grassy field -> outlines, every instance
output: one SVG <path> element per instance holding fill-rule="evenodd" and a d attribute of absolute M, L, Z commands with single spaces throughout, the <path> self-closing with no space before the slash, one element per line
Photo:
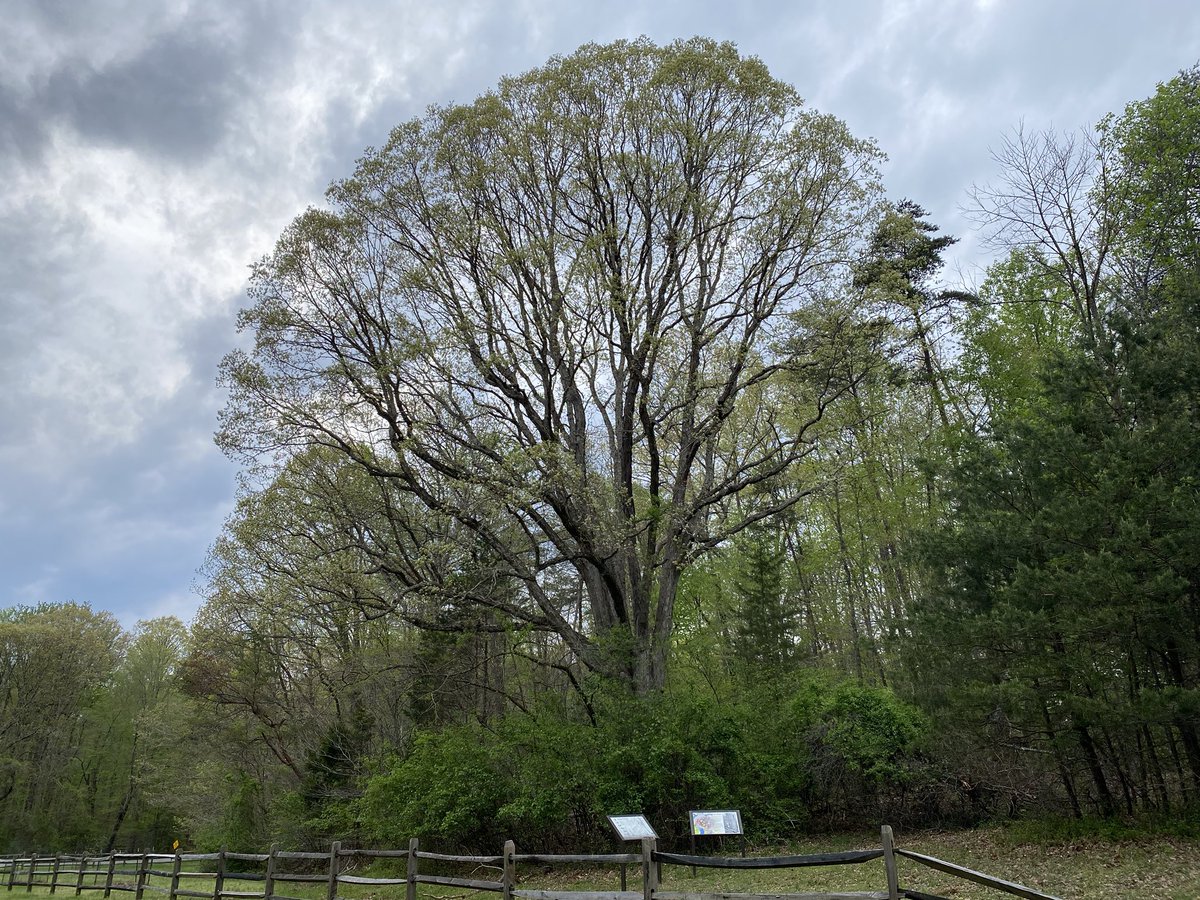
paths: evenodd
<path fill-rule="evenodd" d="M 1162 900 L 1195 900 L 1200 897 L 1200 841 L 1180 841 L 1161 838 L 1125 841 L 1082 840 L 1054 843 L 1029 843 L 1017 841 L 1001 829 L 943 833 L 898 833 L 897 846 L 930 855 L 1069 900 L 1112 900 L 1117 897 Z M 882 861 L 858 865 L 816 870 L 771 870 L 726 888 L 726 882 L 742 873 L 713 871 L 709 877 L 722 888 L 748 891 L 845 889 L 878 890 L 885 886 Z M 930 869 L 909 860 L 898 860 L 901 886 L 960 900 L 1009 896 Z M 845 837 L 806 841 L 797 848 L 801 854 L 879 845 L 868 834 L 857 840 Z M 664 874 L 672 882 L 684 883 L 690 880 L 686 869 Z"/>
<path fill-rule="evenodd" d="M 1200 897 L 1200 840 L 1162 837 L 1123 839 L 1077 838 L 1054 841 L 1024 840 L 999 828 L 970 831 L 897 833 L 897 846 L 930 855 L 1069 900 L 1111 900 L 1118 897 L 1151 900 L 1195 900 Z M 674 891 L 777 893 L 830 890 L 864 891 L 885 889 L 883 862 L 878 860 L 864 864 L 800 870 L 732 870 L 698 869 L 694 877 L 686 867 L 664 866 L 662 888 Z M 555 869 L 528 865 L 518 866 L 519 889 L 612 890 L 619 888 L 617 870 Z M 959 900 L 981 900 L 1009 896 L 927 868 L 913 861 L 900 858 L 900 886 Z M 764 850 L 761 854 L 782 852 L 806 854 L 878 847 L 878 836 L 865 832 L 860 835 L 841 835 L 807 839 L 789 847 Z M 404 900 L 404 886 L 342 885 L 337 894 L 346 900 Z M 422 885 L 418 892 L 422 900 L 484 900 L 495 895 Z M 277 891 L 304 900 L 323 900 L 326 894 L 323 884 L 277 884 Z M 210 879 L 187 877 L 181 887 L 200 892 L 213 887 Z M 498 880 L 499 871 L 482 869 L 453 874 L 483 880 Z M 226 890 L 261 890 L 261 883 L 229 881 Z M 628 874 L 628 888 L 640 890 L 641 872 L 633 865 Z M 17 886 L 12 895 L 49 894 L 46 888 Z M 359 867 L 352 872 L 359 876 L 400 874 Z M 74 889 L 60 884 L 56 896 L 74 896 Z M 82 896 L 96 899 L 102 894 L 88 889 Z M 164 895 L 147 890 L 145 900 Z M 165 880 L 156 878 L 152 882 L 165 888 Z M 116 899 L 133 895 L 113 892 Z"/>
<path fill-rule="evenodd" d="M 1001 830 L 983 830 L 945 834 L 917 834 L 897 838 L 901 846 L 951 861 L 1070 900 L 1112 900 L 1117 897 L 1150 900 L 1195 900 L 1200 897 L 1200 841 L 1163 838 L 1119 840 L 1080 839 L 1055 842 L 1019 842 Z M 900 861 L 901 884 L 956 898 L 980 898 L 1006 896 L 939 874 L 909 861 Z M 959 890 L 948 893 L 956 884 Z"/>
<path fill-rule="evenodd" d="M 924 853 L 1069 900 L 1113 900 L 1118 897 L 1151 900 L 1197 900 L 1200 896 L 1200 841 L 1158 837 L 1123 840 L 1080 839 L 1054 842 L 1021 841 L 999 828 L 974 831 L 896 834 L 897 846 Z M 698 870 L 694 878 L 686 867 L 664 867 L 663 887 L 668 890 L 773 893 L 828 890 L 882 890 L 886 886 L 882 860 L 865 864 L 801 870 Z M 909 860 L 899 859 L 900 885 L 957 900 L 981 900 L 1009 896 L 930 869 Z M 527 868 L 518 871 L 522 887 L 586 890 L 615 889 L 618 885 L 615 873 L 579 872 L 545 873 Z M 806 854 L 878 847 L 878 836 L 865 832 L 861 835 L 842 835 L 809 839 L 787 848 L 787 852 Z M 638 888 L 641 874 L 631 869 L 628 887 Z M 384 900 L 384 895 L 365 892 L 358 897 Z M 481 872 L 475 877 L 494 877 Z"/>
<path fill-rule="evenodd" d="M 1153 838 L 1120 841 L 1088 839 L 1059 842 L 1021 842 L 999 828 L 964 832 L 896 834 L 897 846 L 930 855 L 1069 900 L 1109 900 L 1133 898 L 1148 900 L 1197 900 L 1200 896 L 1200 840 Z M 830 890 L 882 890 L 886 886 L 882 860 L 865 864 L 801 870 L 698 870 L 694 879 L 687 868 L 666 867 L 662 887 L 669 890 L 769 893 Z M 899 859 L 900 886 L 958 900 L 981 900 L 1011 896 L 924 867 L 914 861 Z M 803 854 L 878 847 L 878 837 L 865 833 L 861 836 L 835 836 L 803 841 L 787 850 Z M 616 887 L 615 878 L 581 874 L 572 877 L 522 877 L 522 886 L 597 889 Z"/>

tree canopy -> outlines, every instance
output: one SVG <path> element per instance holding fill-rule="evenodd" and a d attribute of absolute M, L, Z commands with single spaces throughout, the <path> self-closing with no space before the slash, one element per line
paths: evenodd
<path fill-rule="evenodd" d="M 293 223 L 254 274 L 253 305 L 241 317 L 256 346 L 227 358 L 221 371 L 231 394 L 219 440 L 230 451 L 294 450 L 316 444 L 333 449 L 381 484 L 392 529 L 405 532 L 410 515 L 437 522 L 443 539 L 480 547 L 513 590 L 477 592 L 469 599 L 560 637 L 590 669 L 624 676 L 641 692 L 663 685 L 680 574 L 691 561 L 749 523 L 794 504 L 802 489 L 781 477 L 812 448 L 813 426 L 860 375 L 848 358 L 857 339 L 847 273 L 878 204 L 877 148 L 851 136 L 841 121 L 805 109 L 795 91 L 728 45 L 695 38 L 660 48 L 645 40 L 587 47 L 500 85 L 471 104 L 438 108 L 395 129 L 386 145 L 363 156 L 354 175 L 329 189 L 330 209 L 310 210 Z M 421 572 L 393 562 L 397 547 L 371 542 L 397 608 L 436 587 Z M 784 486 L 747 516 L 734 508 L 734 499 L 766 481 Z M 566 583 L 581 584 L 585 600 L 581 608 Z"/>

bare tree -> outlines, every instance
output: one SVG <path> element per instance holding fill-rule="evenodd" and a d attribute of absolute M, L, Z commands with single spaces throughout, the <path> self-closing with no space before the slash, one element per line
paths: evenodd
<path fill-rule="evenodd" d="M 852 316 L 842 308 L 848 269 L 877 210 L 876 149 L 833 118 L 804 110 L 795 92 L 729 45 L 697 39 L 660 48 L 645 41 L 586 47 L 499 86 L 470 105 L 443 108 L 397 128 L 384 148 L 367 153 L 354 176 L 330 188 L 331 211 L 310 211 L 296 220 L 254 275 L 253 304 L 241 321 L 257 336 L 253 352 L 230 354 L 222 370 L 232 395 L 218 440 L 231 452 L 290 452 L 314 442 L 331 447 L 488 551 L 493 566 L 520 589 L 491 603 L 516 619 L 555 631 L 584 664 L 646 691 L 662 686 L 679 576 L 690 560 L 749 522 L 730 513 L 732 499 L 783 474 L 812 448 L 813 424 L 858 375 L 848 359 L 856 340 Z M 755 508 L 754 521 L 796 502 L 804 489 L 792 486 Z M 573 616 L 574 592 L 559 589 L 566 579 L 582 585 L 587 610 Z"/>
<path fill-rule="evenodd" d="M 1118 231 L 1113 201 L 1114 186 L 1108 148 L 1089 131 L 1059 134 L 1047 131 L 1029 135 L 1022 127 L 1004 141 L 993 157 L 1002 169 L 998 183 L 972 189 L 974 218 L 989 230 L 992 246 L 1030 251 L 1030 258 L 1041 263 L 1049 274 L 1064 283 L 1069 290 L 1074 311 L 1093 345 L 1103 332 L 1105 281 L 1112 273 L 1112 256 Z"/>

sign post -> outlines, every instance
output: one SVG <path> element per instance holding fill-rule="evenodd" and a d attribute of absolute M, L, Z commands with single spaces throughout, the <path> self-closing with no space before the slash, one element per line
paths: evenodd
<path fill-rule="evenodd" d="M 656 833 L 643 814 L 629 814 L 627 815 L 607 815 L 606 817 L 620 841 L 640 841 L 642 846 L 642 856 L 644 900 L 652 900 L 652 895 L 661 880 L 661 872 L 654 868 L 653 859 L 657 837 Z M 621 864 L 622 890 L 625 890 L 625 866 Z"/>

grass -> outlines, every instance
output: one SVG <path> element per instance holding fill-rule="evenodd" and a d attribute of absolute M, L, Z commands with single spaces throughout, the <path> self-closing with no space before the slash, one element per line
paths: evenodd
<path fill-rule="evenodd" d="M 1200 896 L 1200 838 L 1185 835 L 1151 834 L 1141 831 L 1096 834 L 1080 828 L 1030 830 L 1021 828 L 992 828 L 967 831 L 898 833 L 897 846 L 930 855 L 1069 900 L 1109 900 L 1116 897 L 1152 900 L 1194 900 Z M 767 894 L 826 890 L 866 891 L 885 889 L 883 862 L 876 860 L 865 864 L 803 869 L 745 870 L 698 869 L 694 877 L 687 867 L 664 866 L 662 888 L 673 891 Z M 518 865 L 519 888 L 561 890 L 617 890 L 619 885 L 616 867 L 602 870 Z M 938 872 L 902 858 L 898 861 L 901 886 L 957 900 L 980 900 L 1009 896 Z M 763 849 L 754 855 L 783 852 L 805 854 L 878 847 L 878 835 L 865 832 L 806 839 L 784 848 Z M 337 894 L 345 900 L 404 900 L 404 886 L 342 885 Z M 496 896 L 421 884 L 418 893 L 421 900 L 486 900 Z M 318 884 L 279 883 L 275 890 L 305 900 L 325 900 L 325 886 Z M 461 871 L 458 876 L 497 881 L 500 873 L 491 870 Z M 200 891 L 212 888 L 210 879 L 188 878 L 180 887 Z M 389 869 L 358 867 L 353 875 L 396 875 L 394 865 Z M 232 890 L 261 890 L 261 882 L 229 881 L 225 887 Z M 629 867 L 628 888 L 639 891 L 642 882 L 638 866 Z M 48 888 L 35 886 L 31 893 L 19 884 L 11 893 L 48 895 Z M 74 897 L 73 878 L 70 886 L 60 883 L 56 896 Z M 102 891 L 87 890 L 84 898 L 102 898 Z M 153 878 L 150 882 L 166 888 L 167 879 Z M 144 900 L 166 895 L 147 891 Z M 131 898 L 131 893 L 114 893 L 113 898 Z M 0 881 L 0 900 L 4 898 L 4 881 Z"/>
<path fill-rule="evenodd" d="M 1062 840 L 1028 840 L 1022 835 L 999 827 L 969 831 L 898 833 L 897 845 L 1024 885 L 1067 900 L 1112 900 L 1117 897 L 1147 900 L 1195 900 L 1200 897 L 1200 839 L 1142 834 L 1126 838 L 1078 837 Z M 886 885 L 882 860 L 862 864 L 815 869 L 747 870 L 698 870 L 694 878 L 685 867 L 664 867 L 663 889 L 676 891 L 772 893 L 831 890 L 863 891 L 884 889 Z M 996 900 L 1009 895 L 940 873 L 903 858 L 898 861 L 901 886 L 957 900 Z M 523 887 L 586 890 L 616 889 L 616 873 L 560 873 L 549 876 L 519 872 Z M 805 854 L 878 847 L 878 836 L 865 832 L 860 835 L 840 835 L 806 839 L 786 848 L 786 852 Z M 631 869 L 629 887 L 638 888 L 640 874 Z"/>

